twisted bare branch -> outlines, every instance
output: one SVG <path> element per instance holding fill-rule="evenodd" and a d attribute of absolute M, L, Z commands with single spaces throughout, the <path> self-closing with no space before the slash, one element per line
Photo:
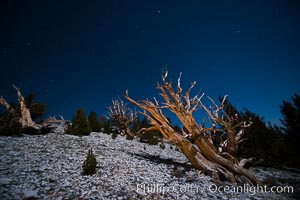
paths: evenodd
<path fill-rule="evenodd" d="M 135 120 L 137 119 L 137 112 L 127 107 L 126 103 L 120 99 L 114 99 L 112 100 L 112 104 L 108 109 L 108 115 L 109 117 L 118 128 L 122 135 L 128 135 L 132 137 L 136 136 L 135 135 L 129 128 L 130 124 Z"/>
<path fill-rule="evenodd" d="M 197 95 L 190 99 L 191 89 L 195 86 L 196 82 L 192 82 L 189 88 L 183 95 L 183 91 L 181 87 L 181 72 L 177 80 L 177 88 L 175 92 L 172 87 L 172 83 L 167 81 L 168 70 L 162 76 L 162 84 L 157 83 L 157 87 L 164 102 L 160 103 L 154 98 L 154 103 L 147 100 L 142 100 L 138 102 L 130 98 L 127 90 L 125 98 L 132 103 L 145 111 L 144 114 L 154 128 L 160 131 L 164 138 L 176 144 L 192 164 L 196 168 L 202 170 L 218 180 L 222 176 L 234 183 L 239 180 L 236 175 L 241 175 L 245 177 L 255 184 L 259 182 L 253 175 L 238 165 L 238 161 L 236 156 L 237 146 L 240 141 L 243 134 L 243 129 L 250 125 L 249 123 L 238 123 L 238 116 L 231 117 L 225 112 L 224 108 L 226 97 L 225 95 L 219 106 L 212 98 L 208 97 L 213 106 L 212 109 L 205 106 L 201 100 L 205 94 Z M 175 132 L 170 123 L 162 111 L 164 107 L 176 115 L 184 127 L 181 132 Z M 227 141 L 220 144 L 225 148 L 222 154 L 218 151 L 212 140 L 212 133 L 219 132 L 227 132 Z M 193 117 L 193 113 L 201 107 L 207 115 L 211 122 L 211 127 L 205 128 L 205 121 L 200 127 Z M 241 131 L 236 134 L 238 127 Z"/>

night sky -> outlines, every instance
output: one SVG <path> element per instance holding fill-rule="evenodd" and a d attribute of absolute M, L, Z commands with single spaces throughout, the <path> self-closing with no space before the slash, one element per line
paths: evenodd
<path fill-rule="evenodd" d="M 277 123 L 280 117 L 279 106 L 284 99 L 289 100 L 294 93 L 300 93 L 300 1 L 269 1 L 265 0 L 233 1 L 179 1 L 169 0 L 105 1 L 45 0 L 32 1 L 1 1 L 0 10 L 0 94 L 9 102 L 16 102 L 16 94 L 11 85 L 16 84 L 24 94 L 35 93 L 38 101 L 45 102 L 48 106 L 47 116 L 61 114 L 68 120 L 80 106 L 88 113 L 93 110 L 99 115 L 107 114 L 107 108 L 111 103 L 111 99 L 118 96 L 123 97 L 127 88 L 134 99 L 150 99 L 158 94 L 155 83 L 161 80 L 162 69 L 167 68 L 169 72 L 169 77 L 175 81 L 181 71 L 183 88 L 187 88 L 190 82 L 196 80 L 197 84 L 194 93 L 202 92 L 214 98 L 228 93 L 231 102 L 240 109 L 245 107 L 262 116 L 268 121 Z"/>

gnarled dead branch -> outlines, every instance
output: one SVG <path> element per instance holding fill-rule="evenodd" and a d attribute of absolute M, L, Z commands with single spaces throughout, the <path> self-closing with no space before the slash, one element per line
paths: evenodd
<path fill-rule="evenodd" d="M 35 124 L 32 119 L 31 116 L 29 109 L 26 107 L 25 100 L 22 94 L 21 93 L 19 88 L 14 85 L 13 84 L 13 88 L 17 91 L 18 100 L 19 102 L 21 115 L 19 121 L 21 125 L 22 128 L 29 127 L 33 127 Z M 4 106 L 6 110 L 10 113 L 14 113 L 17 112 L 11 105 L 10 106 L 2 96 L 0 99 L 0 104 Z"/>
<path fill-rule="evenodd" d="M 173 90 L 171 82 L 167 82 L 167 70 L 162 77 L 162 83 L 156 83 L 164 102 L 160 103 L 154 98 L 153 102 L 146 100 L 136 101 L 129 97 L 127 90 L 125 98 L 145 111 L 143 114 L 147 117 L 153 127 L 159 130 L 162 134 L 164 138 L 177 145 L 194 167 L 205 172 L 211 176 L 217 181 L 226 179 L 234 183 L 244 180 L 238 177 L 242 176 L 254 184 L 261 183 L 249 171 L 240 166 L 236 155 L 237 147 L 243 133 L 243 129 L 252 123 L 239 122 L 237 116 L 228 116 L 224 109 L 226 95 L 219 106 L 208 96 L 213 105 L 213 109 L 209 109 L 203 104 L 201 100 L 204 94 L 190 98 L 190 92 L 197 82 L 192 82 L 190 87 L 184 94 L 180 84 L 181 80 L 181 73 L 178 79 L 176 92 Z M 163 107 L 174 113 L 183 125 L 186 131 L 175 132 L 168 120 L 162 111 Z M 227 141 L 223 144 L 224 150 L 221 154 L 213 143 L 211 138 L 211 134 L 217 131 L 222 131 L 227 133 Z M 203 109 L 209 118 L 211 123 L 211 127 L 206 128 L 204 122 L 200 127 L 193 117 L 193 113 L 199 109 Z M 237 128 L 241 131 L 236 133 Z"/>
<path fill-rule="evenodd" d="M 112 105 L 108 108 L 109 114 L 108 112 L 109 117 L 112 121 L 115 126 L 118 127 L 119 131 L 120 131 L 121 135 L 127 135 L 131 137 L 135 137 L 135 134 L 129 129 L 130 125 L 137 117 L 137 113 L 129 108 L 127 106 L 125 102 L 120 99 L 113 99 L 112 101 Z"/>
<path fill-rule="evenodd" d="M 15 112 L 15 109 L 9 104 L 8 104 L 6 100 L 1 96 L 0 99 L 0 104 L 3 105 L 8 112 L 11 113 Z"/>
<path fill-rule="evenodd" d="M 33 127 L 35 124 L 32 119 L 31 116 L 29 109 L 26 107 L 25 100 L 22 94 L 21 93 L 19 88 L 14 85 L 13 84 L 13 88 L 17 91 L 18 99 L 20 105 L 21 115 L 20 121 L 22 128 L 27 127 Z"/>

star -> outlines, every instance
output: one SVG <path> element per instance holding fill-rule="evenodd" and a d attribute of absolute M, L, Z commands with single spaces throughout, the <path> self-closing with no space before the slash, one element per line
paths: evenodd
<path fill-rule="evenodd" d="M 235 32 L 238 36 L 240 33 L 240 25 L 238 23 L 235 28 L 234 27 L 235 30 Z"/>

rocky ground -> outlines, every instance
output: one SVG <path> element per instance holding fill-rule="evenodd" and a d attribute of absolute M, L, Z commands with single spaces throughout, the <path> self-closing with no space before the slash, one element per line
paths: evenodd
<path fill-rule="evenodd" d="M 235 191 L 230 183 L 224 183 L 218 186 L 220 191 L 216 191 L 217 187 L 211 180 L 211 178 L 189 167 L 184 156 L 179 152 L 172 149 L 168 143 L 164 150 L 157 146 L 152 146 L 134 141 L 127 140 L 122 137 L 118 137 L 114 140 L 108 135 L 101 133 L 93 133 L 89 136 L 80 137 L 63 134 L 59 128 L 55 133 L 45 135 L 14 137 L 0 137 L 0 199 L 52 199 L 56 200 L 69 199 L 186 199 L 294 199 L 299 198 L 299 174 L 295 172 L 280 171 L 273 169 L 256 168 L 252 169 L 257 176 L 268 184 L 268 190 L 272 185 L 277 186 L 293 185 L 294 194 L 283 193 L 265 193 L 257 192 L 252 188 L 243 185 L 245 192 Z M 81 176 L 82 166 L 89 148 L 92 148 L 97 160 L 97 173 L 92 176 Z M 224 191 L 225 187 L 230 191 Z"/>

